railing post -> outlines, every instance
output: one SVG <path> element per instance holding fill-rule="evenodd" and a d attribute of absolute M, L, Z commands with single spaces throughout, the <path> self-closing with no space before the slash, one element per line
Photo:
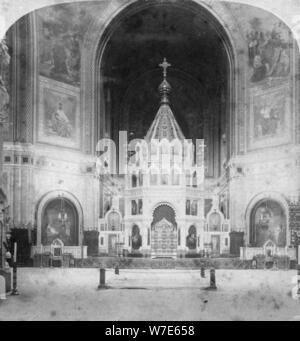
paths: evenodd
<path fill-rule="evenodd" d="M 115 266 L 115 274 L 118 275 L 119 275 L 119 267 L 118 262 Z"/>
<path fill-rule="evenodd" d="M 11 295 L 15 296 L 20 294 L 19 293 L 17 287 L 17 262 L 14 262 L 13 265 L 13 288 L 11 294 Z"/>
<path fill-rule="evenodd" d="M 100 268 L 100 275 L 98 289 L 104 289 L 106 287 L 105 284 L 105 271 L 107 271 L 103 268 Z"/>
<path fill-rule="evenodd" d="M 216 284 L 216 273 L 214 268 L 213 267 L 210 271 L 210 289 L 215 290 L 217 289 Z"/>
<path fill-rule="evenodd" d="M 298 277 L 297 275 L 298 289 L 297 294 L 300 298 L 300 265 L 298 265 L 297 267 L 297 271 Z"/>

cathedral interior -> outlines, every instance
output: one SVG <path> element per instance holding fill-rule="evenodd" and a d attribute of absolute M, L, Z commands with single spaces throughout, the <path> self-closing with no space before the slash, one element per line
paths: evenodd
<path fill-rule="evenodd" d="M 276 15 L 260 7 L 226 1 L 170 0 L 129 0 L 125 2 L 114 0 L 103 0 L 58 4 L 37 9 L 23 16 L 9 28 L 0 46 L 0 173 L 1 237 L 3 242 L 9 234 L 18 244 L 18 261 L 30 265 L 36 254 L 51 252 L 58 247 L 76 259 L 94 256 L 163 257 L 240 257 L 248 260 L 260 254 L 295 257 L 300 238 L 297 220 L 293 214 L 299 205 L 300 182 L 299 85 L 299 53 L 297 41 L 290 27 Z M 175 184 L 162 180 L 152 186 L 150 177 L 120 175 L 120 156 L 115 159 L 116 175 L 98 174 L 97 165 L 99 160 L 105 161 L 111 144 L 99 149 L 99 141 L 113 141 L 116 155 L 121 156 L 121 132 L 126 132 L 126 142 L 144 138 L 159 115 L 164 115 L 170 127 L 177 127 L 192 144 L 203 141 L 203 163 L 198 171 L 204 173 L 201 187 L 184 181 Z M 164 59 L 169 63 L 166 80 L 170 86 L 167 114 L 162 108 L 160 85 L 164 78 L 160 65 Z M 157 129 L 163 128 L 164 123 L 159 123 Z"/>

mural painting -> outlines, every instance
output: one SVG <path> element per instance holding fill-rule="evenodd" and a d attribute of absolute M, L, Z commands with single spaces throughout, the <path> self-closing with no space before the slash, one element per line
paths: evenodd
<path fill-rule="evenodd" d="M 63 242 L 65 246 L 72 246 L 77 245 L 78 241 L 78 226 L 77 228 L 78 221 L 77 214 L 75 208 L 68 202 L 64 200 L 64 211 L 66 214 L 67 220 L 63 221 L 59 218 L 59 214 L 61 210 L 61 200 L 57 199 L 49 203 L 45 209 L 43 214 L 42 225 L 42 245 L 50 245 L 54 240 L 58 238 Z"/>
<path fill-rule="evenodd" d="M 262 95 L 258 92 L 252 94 L 251 102 L 250 125 L 250 147 L 265 147 L 269 145 L 288 143 L 291 137 L 290 131 L 291 127 L 291 106 L 289 92 L 289 87 L 279 87 L 271 90 Z"/>
<path fill-rule="evenodd" d="M 66 5 L 51 6 L 37 11 L 38 38 L 39 58 L 39 71 L 41 75 L 60 81 L 75 85 L 78 85 L 80 81 L 81 50 L 84 36 L 91 21 L 91 16 L 88 12 L 87 5 L 83 6 Z"/>
<path fill-rule="evenodd" d="M 247 35 L 249 54 L 249 62 L 252 69 L 251 82 L 258 82 L 263 80 L 268 77 L 285 77 L 289 75 L 290 71 L 290 50 L 291 44 L 286 32 L 287 28 L 280 22 L 274 25 L 271 30 L 263 30 L 261 22 L 259 18 L 255 18 L 250 22 L 252 29 Z"/>
<path fill-rule="evenodd" d="M 11 92 L 9 78 L 10 65 L 10 61 L 11 57 L 9 53 L 9 49 L 7 45 L 6 39 L 2 39 L 4 40 L 0 40 L 0 122 L 2 125 L 2 132 L 5 137 L 7 137 L 9 133 L 9 120 L 8 118 Z"/>
<path fill-rule="evenodd" d="M 228 6 L 233 14 L 237 19 L 240 27 L 245 37 L 248 48 L 248 58 L 250 70 L 250 79 L 252 83 L 257 83 L 270 78 L 275 78 L 280 79 L 290 76 L 293 41 L 292 33 L 286 25 L 275 16 L 268 12 L 252 6 L 230 3 Z"/>
<path fill-rule="evenodd" d="M 268 136 L 275 136 L 283 132 L 284 128 L 285 101 L 283 97 L 279 96 L 271 99 L 267 97 L 259 98 L 259 96 L 254 104 L 254 120 L 255 132 L 254 134 L 255 138 L 260 138 Z"/>
<path fill-rule="evenodd" d="M 52 144 L 75 148 L 79 146 L 79 126 L 78 97 L 78 93 L 77 88 L 73 89 L 61 87 L 60 83 L 53 81 L 46 81 L 45 83 L 42 78 L 41 83 L 40 100 L 39 131 L 38 132 L 40 142 L 44 142 Z"/>
<path fill-rule="evenodd" d="M 280 247 L 284 247 L 286 244 L 286 216 L 281 206 L 277 203 L 273 201 L 267 200 L 258 204 L 253 213 L 252 220 L 252 243 L 254 246 L 261 247 L 269 240 L 270 240 Z"/>

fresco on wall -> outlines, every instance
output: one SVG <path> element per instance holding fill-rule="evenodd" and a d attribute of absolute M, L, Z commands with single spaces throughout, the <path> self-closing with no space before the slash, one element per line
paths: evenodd
<path fill-rule="evenodd" d="M 269 240 L 273 241 L 277 246 L 284 247 L 286 244 L 286 217 L 284 211 L 281 206 L 277 203 L 273 201 L 268 200 L 259 204 L 254 210 L 252 220 L 252 244 L 258 247 L 262 247 Z"/>
<path fill-rule="evenodd" d="M 67 215 L 67 220 L 64 222 L 58 219 L 61 208 L 61 200 L 57 199 L 49 203 L 45 209 L 43 216 L 42 223 L 42 245 L 50 245 L 54 240 L 58 238 L 63 242 L 65 246 L 71 246 L 78 245 L 78 237 L 77 216 L 76 212 L 73 206 L 68 202 L 64 200 L 64 211 Z"/>
<path fill-rule="evenodd" d="M 249 62 L 252 69 L 251 82 L 258 82 L 268 77 L 285 77 L 289 75 L 290 71 L 290 44 L 289 37 L 287 34 L 287 28 L 280 22 L 276 23 L 271 30 L 263 30 L 262 27 L 260 18 L 255 18 L 250 22 L 252 29 L 247 34 L 249 58 Z"/>
<path fill-rule="evenodd" d="M 9 53 L 9 48 L 7 44 L 7 39 L 2 39 L 0 42 L 0 121 L 2 124 L 2 132 L 6 139 L 9 134 L 9 120 L 8 118 L 9 114 L 10 98 L 11 94 L 10 83 L 9 78 L 10 80 L 10 61 L 11 57 Z"/>
<path fill-rule="evenodd" d="M 257 100 L 254 104 L 254 137 L 257 138 L 269 137 L 273 137 L 280 134 L 284 131 L 284 124 L 285 102 L 285 98 L 281 95 L 277 96 L 272 96 L 272 98 L 266 97 L 257 97 Z"/>
<path fill-rule="evenodd" d="M 74 115 L 72 115 L 76 110 L 76 98 L 69 96 L 63 98 L 59 96 L 47 89 L 45 89 L 44 103 L 46 115 L 45 116 L 45 126 L 46 134 L 49 135 L 67 138 L 71 138 L 75 129 Z"/>
<path fill-rule="evenodd" d="M 39 125 L 38 133 L 39 141 L 42 142 L 74 148 L 78 148 L 80 143 L 79 134 L 79 121 L 80 123 L 78 108 L 78 97 L 77 88 L 73 89 L 69 87 L 63 86 L 59 83 L 54 81 L 50 81 L 41 78 L 40 85 L 40 114 L 38 115 Z"/>
<path fill-rule="evenodd" d="M 291 120 L 289 88 L 284 86 L 278 87 L 261 94 L 259 91 L 253 92 L 251 100 L 250 129 L 250 147 L 266 147 L 270 144 L 277 144 L 288 143 L 291 137 L 290 131 L 291 127 Z"/>
<path fill-rule="evenodd" d="M 290 75 L 291 55 L 291 51 L 293 46 L 292 33 L 286 25 L 271 13 L 255 7 L 230 3 L 229 7 L 238 22 L 247 42 L 250 71 L 250 78 L 251 82 L 256 83 L 264 80 L 270 77 L 279 78 L 286 77 Z"/>
<path fill-rule="evenodd" d="M 78 85 L 80 81 L 80 74 L 81 52 L 82 45 L 85 34 L 91 21 L 89 6 L 73 5 L 64 4 L 55 6 L 47 7 L 36 11 L 37 16 L 38 36 L 39 60 L 39 73 L 44 76 L 75 85 Z"/>

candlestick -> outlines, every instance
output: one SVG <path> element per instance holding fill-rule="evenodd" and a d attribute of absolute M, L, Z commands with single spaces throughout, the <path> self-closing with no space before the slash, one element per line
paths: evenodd
<path fill-rule="evenodd" d="M 14 263 L 18 262 L 17 261 L 17 244 L 15 241 L 14 246 Z"/>

